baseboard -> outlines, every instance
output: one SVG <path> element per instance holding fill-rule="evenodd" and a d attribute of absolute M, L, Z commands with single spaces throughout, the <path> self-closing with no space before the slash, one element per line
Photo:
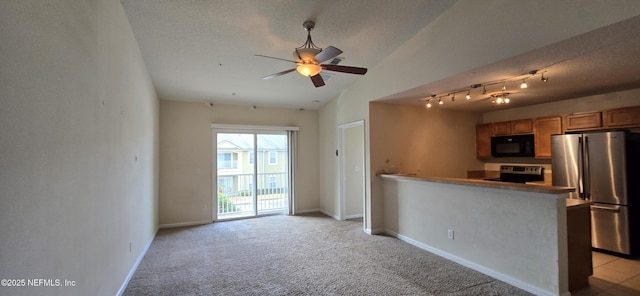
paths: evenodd
<path fill-rule="evenodd" d="M 297 210 L 296 209 L 295 214 L 305 214 L 310 213 L 323 212 L 319 209 L 308 209 L 304 210 Z"/>
<path fill-rule="evenodd" d="M 159 229 L 159 227 L 158 226 L 155 230 L 154 234 L 142 251 L 127 275 L 123 283 L 117 293 L 116 296 L 122 296 L 125 291 L 128 284 L 132 278 L 141 262 L 149 249 L 156 236 Z"/>
<path fill-rule="evenodd" d="M 387 232 L 385 229 L 372 229 L 366 228 L 364 232 L 370 235 L 376 235 L 388 233 Z"/>
<path fill-rule="evenodd" d="M 354 215 L 347 215 L 346 214 L 345 219 L 350 219 L 363 218 L 363 214 L 356 214 Z"/>
<path fill-rule="evenodd" d="M 161 228 L 171 228 L 178 227 L 191 226 L 208 224 L 213 223 L 213 221 L 207 220 L 203 220 L 201 221 L 183 222 L 177 223 L 163 224 L 158 227 Z"/>
<path fill-rule="evenodd" d="M 420 242 L 408 237 L 389 230 L 383 230 L 386 234 L 390 235 L 417 247 L 464 266 L 519 288 L 536 295 L 559 295 L 550 291 L 541 289 L 537 287 L 494 270 L 457 256 L 453 254 L 449 253 Z M 560 295 L 567 296 L 572 294 L 567 291 L 560 293 Z"/>
<path fill-rule="evenodd" d="M 319 211 L 325 215 L 329 216 L 330 217 L 331 217 L 336 220 L 340 220 L 340 217 L 337 215 L 335 215 L 324 210 L 323 209 L 319 209 Z"/>

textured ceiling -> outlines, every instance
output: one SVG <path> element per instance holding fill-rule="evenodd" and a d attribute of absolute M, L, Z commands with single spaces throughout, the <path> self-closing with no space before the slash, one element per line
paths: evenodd
<path fill-rule="evenodd" d="M 362 76 L 324 71 L 334 74 L 323 87 L 315 88 L 309 79 L 294 72 L 269 80 L 262 80 L 261 77 L 295 67 L 294 63 L 253 56 L 257 54 L 291 60 L 294 48 L 304 44 L 306 33 L 301 24 L 306 20 L 316 21 L 316 28 L 311 32 L 314 43 L 323 48 L 331 45 L 343 50 L 341 65 L 373 68 L 396 49 L 454 4 L 454 0 L 432 1 L 405 0 L 401 1 L 375 0 L 263 0 L 206 1 L 144 0 L 121 0 L 160 99 L 291 108 L 317 109 L 336 96 Z M 595 31 L 464 73 L 389 96 L 384 101 L 407 104 L 421 104 L 420 99 L 432 94 L 440 94 L 464 88 L 473 84 L 506 79 L 533 70 L 546 71 L 549 81 L 543 84 L 538 75 L 527 80 L 530 86 L 526 92 L 518 90 L 515 82 L 507 85 L 512 101 L 510 108 L 640 87 L 640 16 Z M 487 102 L 487 95 L 480 95 L 480 89 L 473 89 L 474 100 L 465 104 L 445 104 L 443 108 L 482 112 L 495 110 L 496 106 Z M 497 92 L 502 84 L 487 88 L 488 94 Z M 458 100 L 463 99 L 464 95 L 458 95 Z"/>
<path fill-rule="evenodd" d="M 305 20 L 316 21 L 316 27 L 311 33 L 314 43 L 323 48 L 331 45 L 343 50 L 341 65 L 372 68 L 393 51 L 455 2 L 451 0 L 439 1 L 425 1 L 407 0 L 390 2 L 386 0 L 326 0 L 322 1 L 304 0 L 282 0 L 186 1 L 164 0 L 121 0 L 142 52 L 143 57 L 161 99 L 297 108 L 317 109 L 358 79 L 359 75 L 336 73 L 321 88 L 315 88 L 310 79 L 293 72 L 271 80 L 262 80 L 261 77 L 295 67 L 293 63 L 253 56 L 259 54 L 292 60 L 293 49 L 306 41 L 306 32 L 302 25 Z"/>
<path fill-rule="evenodd" d="M 445 103 L 441 108 L 465 111 L 485 112 L 503 109 L 505 106 L 491 104 L 490 94 L 500 93 L 502 87 L 506 86 L 511 102 L 508 107 L 511 108 L 632 89 L 640 87 L 640 35 L 637 31 L 640 27 L 640 16 L 611 25 L 517 56 L 432 83 L 386 97 L 382 101 L 404 104 L 422 105 L 431 94 L 445 95 Z M 450 103 L 449 91 L 461 89 L 471 89 L 472 100 L 463 104 Z M 482 96 L 482 88 L 472 89 L 468 86 L 488 82 L 506 80 L 513 82 L 501 83 L 486 87 L 487 93 Z M 522 81 L 517 78 L 525 78 L 529 87 L 525 91 L 519 88 Z M 549 79 L 546 83 L 541 81 L 541 71 Z M 464 100 L 465 92 L 457 94 L 457 100 Z M 535 76 L 525 74 L 532 70 L 540 70 Z"/>

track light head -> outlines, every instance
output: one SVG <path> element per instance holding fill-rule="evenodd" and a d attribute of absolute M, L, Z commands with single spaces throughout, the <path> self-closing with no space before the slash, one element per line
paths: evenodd
<path fill-rule="evenodd" d="M 528 86 L 525 80 L 526 79 L 523 79 L 521 84 L 520 87 L 522 89 L 526 89 Z"/>

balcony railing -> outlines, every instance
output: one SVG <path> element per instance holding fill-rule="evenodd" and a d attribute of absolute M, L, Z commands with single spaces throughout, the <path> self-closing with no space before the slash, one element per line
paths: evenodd
<path fill-rule="evenodd" d="M 218 175 L 218 213 L 219 217 L 231 216 L 254 215 L 254 174 L 232 174 L 230 175 Z M 286 173 L 259 173 L 257 176 L 257 204 L 255 205 L 259 214 L 268 212 L 283 211 L 288 209 L 288 174 Z"/>

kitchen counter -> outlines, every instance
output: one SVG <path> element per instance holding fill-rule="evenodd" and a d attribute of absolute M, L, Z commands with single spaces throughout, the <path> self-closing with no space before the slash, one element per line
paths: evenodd
<path fill-rule="evenodd" d="M 592 202 L 584 200 L 567 198 L 566 203 L 568 209 L 575 209 L 581 207 L 587 207 L 592 204 Z"/>
<path fill-rule="evenodd" d="M 422 181 L 453 184 L 480 187 L 484 187 L 498 189 L 514 190 L 527 192 L 551 194 L 558 194 L 571 192 L 575 191 L 575 188 L 571 187 L 552 186 L 527 183 L 528 184 L 491 181 L 476 179 L 450 178 L 440 177 L 419 177 L 415 175 L 407 174 L 380 174 L 379 176 L 383 178 Z"/>

